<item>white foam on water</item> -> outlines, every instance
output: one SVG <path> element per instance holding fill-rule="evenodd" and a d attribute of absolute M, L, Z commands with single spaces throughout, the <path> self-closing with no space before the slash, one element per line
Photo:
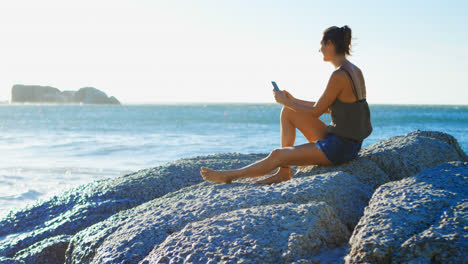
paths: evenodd
<path fill-rule="evenodd" d="M 36 203 L 41 199 L 46 199 L 55 195 L 59 194 L 67 189 L 98 180 L 120 176 L 132 172 L 106 168 L 91 168 L 59 167 L 52 168 L 42 167 L 9 167 L 0 169 L 0 218 L 6 216 L 11 209 L 19 208 Z"/>

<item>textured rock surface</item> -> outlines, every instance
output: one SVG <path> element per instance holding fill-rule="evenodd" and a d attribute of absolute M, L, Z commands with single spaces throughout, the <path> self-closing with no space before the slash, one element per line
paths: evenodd
<path fill-rule="evenodd" d="M 163 263 L 172 261 L 181 263 L 187 261 L 198 263 L 218 263 L 222 261 L 226 263 L 290 263 L 294 261 L 309 260 L 324 247 L 332 245 L 339 245 L 345 243 L 349 236 L 349 230 L 337 219 L 333 209 L 323 202 L 315 202 L 304 204 L 295 204 L 289 203 L 261 206 L 257 206 L 232 211 L 186 225 L 183 229 L 170 235 L 164 242 L 160 244 L 146 257 L 142 263 Z"/>
<path fill-rule="evenodd" d="M 48 238 L 34 244 L 29 247 L 18 252 L 14 257 L 15 259 L 23 261 L 29 264 L 39 264 L 43 263 L 52 264 L 60 264 L 64 262 L 65 252 L 68 246 L 71 236 L 67 235 L 60 235 L 60 236 Z"/>
<path fill-rule="evenodd" d="M 23 85 L 17 84 L 12 87 L 12 94 L 11 103 L 18 103 L 32 102 L 37 103 L 74 103 L 97 104 L 121 104 L 114 96 L 109 97 L 104 92 L 92 87 L 86 87 L 82 88 L 77 91 L 61 91 L 56 88 L 48 86 L 30 85 Z"/>
<path fill-rule="evenodd" d="M 349 174 L 341 172 L 336 172 L 302 178 L 274 186 L 236 183 L 228 185 L 208 183 L 204 182 L 193 186 L 187 187 L 136 207 L 119 213 L 76 234 L 70 243 L 66 258 L 68 263 L 131 263 L 142 259 L 157 245 L 161 243 L 171 234 L 184 228 L 187 224 L 213 217 L 222 213 L 257 206 L 291 203 L 297 204 L 324 201 L 336 212 L 337 217 L 335 221 L 341 221 L 343 225 L 353 226 L 362 214 L 359 210 L 349 210 L 349 208 L 359 208 L 363 209 L 371 195 L 372 190 L 359 182 L 356 178 Z M 268 227 L 260 224 L 255 227 L 261 235 L 257 240 L 265 240 L 270 236 Z M 296 222 L 288 226 L 293 230 L 301 227 L 294 227 L 301 224 Z M 317 234 L 323 230 L 314 230 Z M 243 219 L 237 218 L 241 223 Z"/>
<path fill-rule="evenodd" d="M 44 239 L 64 234 L 71 235 L 120 211 L 135 206 L 186 186 L 201 182 L 199 171 L 201 166 L 209 163 L 215 168 L 224 169 L 243 166 L 262 158 L 267 154 L 252 154 L 248 155 L 234 154 L 219 154 L 211 156 L 183 159 L 150 169 L 141 170 L 121 177 L 105 180 L 97 181 L 71 189 L 60 195 L 19 210 L 12 212 L 0 221 L 0 236 L 17 235 L 7 241 L 0 241 L 0 256 L 11 257 L 18 251 Z"/>
<path fill-rule="evenodd" d="M 419 174 L 397 181 L 387 183 L 381 186 L 376 190 L 364 212 L 363 216 L 356 227 L 350 240 L 350 253 L 346 258 L 348 263 L 360 263 L 364 262 L 373 263 L 407 263 L 411 261 L 415 263 L 468 263 L 468 226 L 468 162 L 450 162 L 425 170 Z"/>
<path fill-rule="evenodd" d="M 44 252 L 57 253 L 57 262 L 64 258 L 66 263 L 136 263 L 159 258 L 162 252 L 171 253 L 167 262 L 183 259 L 220 261 L 243 262 L 256 262 L 255 257 L 265 253 L 260 249 L 274 243 L 270 250 L 276 257 L 269 262 L 294 262 L 301 263 L 326 261 L 329 254 L 345 254 L 346 243 L 376 188 L 389 181 L 404 178 L 444 162 L 455 160 L 466 160 L 466 156 L 454 138 L 444 133 L 423 131 L 417 131 L 403 136 L 391 138 L 363 149 L 358 159 L 336 167 L 309 166 L 300 168 L 291 181 L 273 185 L 259 185 L 242 181 L 226 185 L 203 182 L 199 173 L 201 165 L 216 169 L 238 168 L 263 158 L 268 154 L 220 154 L 183 159 L 150 169 L 143 170 L 116 178 L 98 181 L 71 189 L 60 195 L 11 213 L 5 218 L 0 220 L 0 264 L 6 259 L 29 262 L 33 259 L 40 259 Z M 450 232 L 452 226 L 443 223 L 459 224 L 466 203 L 453 205 L 453 213 L 447 213 L 447 220 L 440 219 L 440 228 L 434 227 L 432 233 L 420 234 L 421 239 L 408 244 L 408 252 L 423 246 L 417 241 L 438 241 L 435 235 Z M 186 251 L 196 243 L 205 245 L 212 254 L 212 258 L 198 254 L 187 255 Z M 227 246 L 230 242 L 239 244 L 231 247 L 238 252 L 235 258 L 223 255 L 230 250 Z M 239 233 L 251 243 L 251 247 L 240 244 Z M 231 226 L 231 230 L 223 228 L 223 224 Z M 2 240 L 1 236 L 10 236 Z"/>

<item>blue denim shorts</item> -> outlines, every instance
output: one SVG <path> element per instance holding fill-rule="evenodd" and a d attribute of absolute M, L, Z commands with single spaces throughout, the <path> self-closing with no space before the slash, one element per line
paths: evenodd
<path fill-rule="evenodd" d="M 317 141 L 316 145 L 325 155 L 330 162 L 334 165 L 339 165 L 354 159 L 357 157 L 362 145 L 362 142 L 358 142 L 352 141 L 330 133 L 327 133 L 325 139 Z"/>

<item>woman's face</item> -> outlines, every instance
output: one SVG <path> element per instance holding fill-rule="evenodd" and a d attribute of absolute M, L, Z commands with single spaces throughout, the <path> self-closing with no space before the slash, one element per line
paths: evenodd
<path fill-rule="evenodd" d="M 323 60 L 326 61 L 330 61 L 332 57 L 333 57 L 335 53 L 334 51 L 334 47 L 333 43 L 329 40 L 325 44 L 322 40 L 321 43 L 320 41 L 321 47 L 319 50 L 323 55 Z"/>

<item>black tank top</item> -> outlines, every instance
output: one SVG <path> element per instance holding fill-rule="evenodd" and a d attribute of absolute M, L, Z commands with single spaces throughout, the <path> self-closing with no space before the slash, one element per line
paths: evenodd
<path fill-rule="evenodd" d="M 348 75 L 351 80 L 353 92 L 356 98 L 356 101 L 351 103 L 342 102 L 337 98 L 330 107 L 331 117 L 332 120 L 330 124 L 327 128 L 328 132 L 344 138 L 362 142 L 367 137 L 371 134 L 372 130 L 370 119 L 370 112 L 368 104 L 365 98 L 360 100 L 359 99 L 353 80 L 350 74 L 346 69 L 342 68 Z"/>

